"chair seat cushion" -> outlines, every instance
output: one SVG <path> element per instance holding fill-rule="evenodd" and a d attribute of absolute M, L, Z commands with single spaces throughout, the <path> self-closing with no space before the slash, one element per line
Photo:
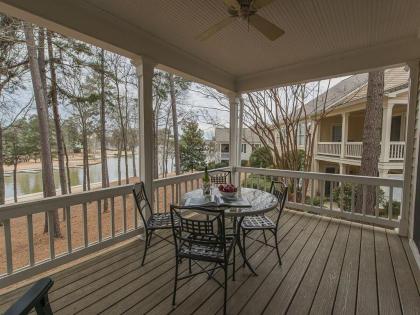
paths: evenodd
<path fill-rule="evenodd" d="M 216 236 L 208 235 L 204 236 L 202 235 L 198 237 L 190 236 L 193 242 L 185 242 L 181 243 L 178 253 L 179 256 L 189 258 L 196 260 L 211 261 L 218 261 L 223 262 L 224 258 L 224 254 L 223 247 L 218 244 L 205 244 L 204 241 L 217 241 Z M 226 249 L 228 256 L 233 246 L 234 238 L 230 236 L 226 236 Z M 204 243 L 198 243 L 198 241 L 202 242 Z"/>
<path fill-rule="evenodd" d="M 171 228 L 172 226 L 171 216 L 170 213 L 158 213 L 154 214 L 150 217 L 149 218 L 147 222 L 148 228 L 153 229 L 158 229 Z M 176 227 L 179 223 L 179 219 L 175 217 L 174 219 Z"/>
<path fill-rule="evenodd" d="M 258 215 L 260 216 L 248 216 L 243 219 L 241 226 L 244 229 L 266 229 L 275 228 L 275 224 L 274 223 L 271 219 L 263 215 Z"/>

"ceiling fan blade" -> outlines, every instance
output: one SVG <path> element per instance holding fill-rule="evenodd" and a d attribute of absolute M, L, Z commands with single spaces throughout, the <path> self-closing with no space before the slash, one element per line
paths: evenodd
<path fill-rule="evenodd" d="M 255 9 L 259 9 L 271 3 L 272 2 L 274 1 L 272 0 L 254 0 L 252 4 L 252 5 Z"/>
<path fill-rule="evenodd" d="M 249 16 L 249 24 L 253 26 L 254 27 L 266 37 L 272 41 L 276 40 L 276 39 L 284 34 L 284 31 L 275 25 L 264 18 L 257 14 L 252 14 L 254 15 Z"/>
<path fill-rule="evenodd" d="M 223 0 L 226 6 L 230 7 L 228 8 L 234 8 L 232 9 L 238 10 L 240 9 L 240 5 L 237 0 Z"/>
<path fill-rule="evenodd" d="M 197 36 L 196 39 L 202 41 L 206 40 L 210 37 L 214 35 L 225 27 L 232 23 L 236 17 L 229 16 L 229 17 L 223 20 L 212 26 L 208 29 L 202 33 Z"/>

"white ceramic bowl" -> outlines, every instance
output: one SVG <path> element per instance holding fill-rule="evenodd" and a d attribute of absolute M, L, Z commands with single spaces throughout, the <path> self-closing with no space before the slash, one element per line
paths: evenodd
<path fill-rule="evenodd" d="M 226 192 L 220 191 L 220 195 L 221 193 L 222 197 L 232 199 L 236 197 L 237 192 Z"/>

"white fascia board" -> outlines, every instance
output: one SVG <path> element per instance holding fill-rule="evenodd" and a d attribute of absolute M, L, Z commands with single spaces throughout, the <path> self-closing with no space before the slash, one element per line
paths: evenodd
<path fill-rule="evenodd" d="M 0 12 L 46 27 L 51 30 L 73 38 L 81 40 L 134 59 L 140 55 L 154 60 L 159 68 L 173 70 L 180 74 L 186 74 L 189 78 L 209 85 L 222 91 L 234 91 L 235 85 L 234 76 L 184 51 L 157 38 L 135 26 L 93 7 L 88 3 L 78 0 L 67 1 L 47 0 L 28 1 L 24 0 L 1 0 L 0 5 Z"/>

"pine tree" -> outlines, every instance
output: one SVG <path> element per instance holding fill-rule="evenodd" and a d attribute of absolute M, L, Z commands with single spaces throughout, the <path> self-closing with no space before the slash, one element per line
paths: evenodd
<path fill-rule="evenodd" d="M 181 167 L 183 171 L 192 171 L 202 169 L 205 165 L 205 143 L 203 135 L 203 131 L 199 129 L 198 123 L 193 121 L 189 121 L 184 124 L 182 131 L 182 135 L 180 141 L 180 149 Z"/>

